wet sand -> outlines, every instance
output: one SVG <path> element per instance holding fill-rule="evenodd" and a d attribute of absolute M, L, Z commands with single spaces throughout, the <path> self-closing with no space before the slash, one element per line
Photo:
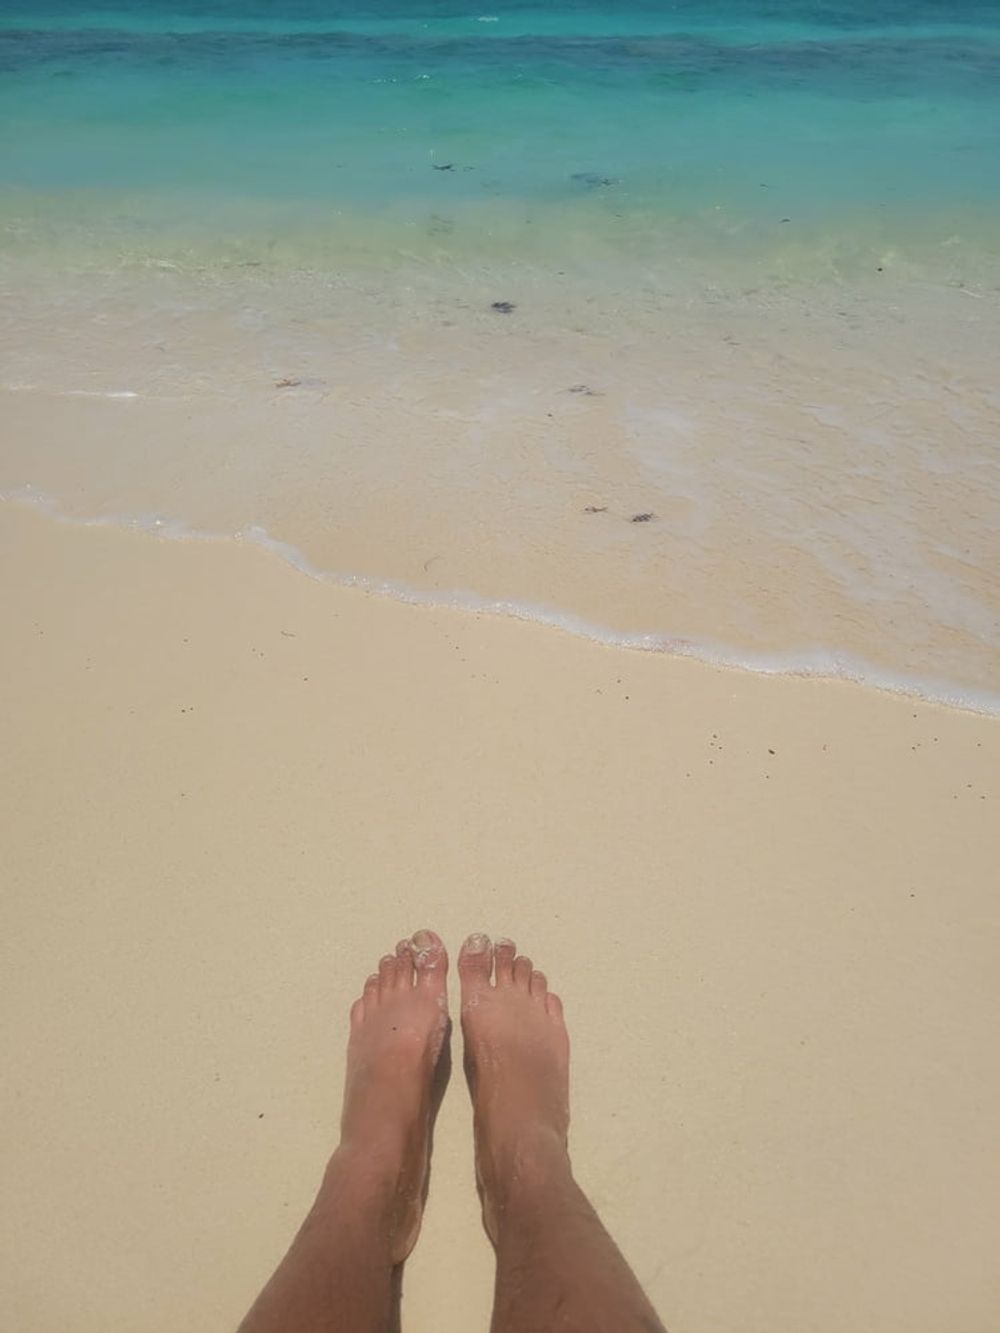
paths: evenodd
<path fill-rule="evenodd" d="M 76 274 L 36 263 L 3 266 L 0 496 L 46 498 L 62 513 L 163 523 L 203 534 L 262 533 L 302 564 L 344 581 L 389 582 L 407 594 L 450 605 L 500 604 L 526 618 L 580 628 L 609 642 L 665 641 L 709 662 L 836 675 L 1000 712 L 996 433 L 994 347 L 1000 344 L 1000 319 L 989 296 L 1000 284 L 1000 268 L 984 267 L 967 289 L 942 261 L 921 278 L 887 258 L 853 281 L 800 281 L 731 257 L 729 269 L 609 265 L 603 274 L 568 266 L 563 274 L 520 264 L 445 266 L 400 262 L 382 272 L 288 273 L 281 268 L 119 269 Z M 516 305 L 508 316 L 492 308 L 500 297 Z"/>
<path fill-rule="evenodd" d="M 996 1152 L 998 953 L 995 930 L 1000 728 L 995 720 L 839 683 L 755 676 L 589 643 L 541 626 L 404 605 L 313 581 L 250 544 L 165 541 L 119 530 L 75 527 L 9 504 L 0 510 L 5 656 L 0 781 L 5 830 L 2 1284 L 7 1323 L 21 1333 L 227 1329 L 237 1322 L 292 1235 L 335 1139 L 347 1008 L 377 956 L 415 926 L 434 925 L 453 949 L 470 928 L 514 935 L 564 996 L 574 1047 L 574 1157 L 578 1174 L 674 1333 L 772 1333 L 776 1330 L 984 1333 L 999 1309 L 1000 1161 Z M 487 1327 L 492 1263 L 476 1215 L 467 1099 L 457 1072 L 441 1115 L 426 1229 L 406 1275 L 404 1325 L 415 1333 L 460 1333 Z"/>

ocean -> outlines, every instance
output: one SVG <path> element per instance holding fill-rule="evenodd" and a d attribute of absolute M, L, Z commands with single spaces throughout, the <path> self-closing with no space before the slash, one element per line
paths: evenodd
<path fill-rule="evenodd" d="M 264 542 L 309 573 L 399 597 L 519 616 L 638 649 L 680 652 L 756 670 L 837 675 L 980 709 L 1000 706 L 1000 2 L 752 3 L 494 4 L 480 12 L 449 0 L 343 4 L 282 0 L 93 4 L 0 4 L 1 494 L 81 521 L 137 524 L 164 535 Z"/>

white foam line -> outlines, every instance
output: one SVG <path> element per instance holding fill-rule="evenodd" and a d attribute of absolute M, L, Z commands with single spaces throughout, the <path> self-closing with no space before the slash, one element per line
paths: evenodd
<path fill-rule="evenodd" d="M 138 392 L 130 390 L 87 390 L 81 389 L 59 390 L 47 390 L 42 386 L 34 384 L 20 383 L 14 383 L 3 386 L 6 392 L 47 393 L 53 396 L 73 396 L 93 398 L 124 400 L 141 398 Z"/>
<path fill-rule="evenodd" d="M 56 500 L 29 485 L 10 492 L 0 491 L 0 502 L 32 507 L 57 520 L 83 527 L 113 527 L 139 531 L 167 539 L 212 542 L 238 541 L 263 548 L 311 579 L 340 587 L 351 588 L 415 606 L 501 616 L 553 628 L 612 648 L 662 653 L 701 661 L 713 666 L 763 675 L 838 680 L 983 715 L 1000 716 L 1000 693 L 883 669 L 850 654 L 818 649 L 767 654 L 738 650 L 707 640 L 693 640 L 651 631 L 618 631 L 544 605 L 487 598 L 472 592 L 451 589 L 445 596 L 391 580 L 383 580 L 364 575 L 321 570 L 298 547 L 268 533 L 261 525 L 251 525 L 233 534 L 196 530 L 181 520 L 153 514 L 109 515 L 80 518 L 65 513 Z"/>

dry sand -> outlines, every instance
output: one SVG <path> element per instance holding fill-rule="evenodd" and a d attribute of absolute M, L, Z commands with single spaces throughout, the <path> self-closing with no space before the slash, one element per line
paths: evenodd
<path fill-rule="evenodd" d="M 598 646 L 532 625 L 414 608 L 311 581 L 260 549 L 79 528 L 6 505 L 0 514 L 5 683 L 0 744 L 5 838 L 2 1327 L 18 1333 L 147 1333 L 231 1329 L 278 1258 L 309 1201 L 335 1136 L 347 1007 L 375 959 L 403 933 L 429 923 L 454 947 L 474 927 L 515 936 L 564 995 L 575 1046 L 573 1152 L 579 1175 L 674 1333 L 988 1332 L 1000 1327 L 1000 1209 L 997 874 L 1000 852 L 998 722 L 837 683 L 763 678 Z M 410 1333 L 463 1333 L 487 1327 L 492 1269 L 474 1200 L 467 1096 L 457 1075 L 443 1107 L 425 1232 L 407 1272 L 403 1322 Z"/>

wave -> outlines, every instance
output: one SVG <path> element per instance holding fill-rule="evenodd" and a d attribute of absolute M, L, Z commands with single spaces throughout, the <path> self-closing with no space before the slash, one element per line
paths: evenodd
<path fill-rule="evenodd" d="M 505 617 L 540 625 L 619 650 L 654 652 L 697 660 L 716 667 L 762 675 L 837 680 L 982 715 L 1000 716 L 1000 693 L 915 674 L 889 670 L 853 655 L 826 648 L 808 648 L 776 653 L 755 653 L 704 639 L 687 638 L 654 630 L 618 631 L 544 604 L 487 598 L 464 589 L 431 592 L 401 582 L 358 573 L 325 570 L 316 566 L 299 548 L 254 524 L 231 534 L 195 529 L 182 519 L 154 514 L 119 514 L 84 517 L 67 514 L 57 499 L 28 486 L 0 493 L 0 503 L 33 508 L 58 521 L 82 527 L 108 527 L 135 531 L 171 541 L 234 542 L 263 548 L 311 579 L 420 607 Z"/>

